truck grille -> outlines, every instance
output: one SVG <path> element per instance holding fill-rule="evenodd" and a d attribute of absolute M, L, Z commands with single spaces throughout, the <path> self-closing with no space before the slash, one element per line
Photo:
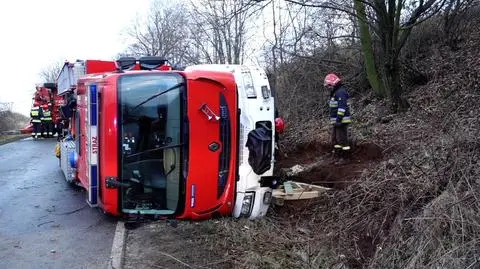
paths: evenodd
<path fill-rule="evenodd" d="M 231 129 L 230 118 L 227 101 L 224 95 L 220 93 L 220 141 L 222 146 L 222 150 L 220 154 L 219 160 L 219 164 L 218 187 L 217 198 L 220 198 L 224 192 L 229 174 L 230 170 L 231 141 Z"/>

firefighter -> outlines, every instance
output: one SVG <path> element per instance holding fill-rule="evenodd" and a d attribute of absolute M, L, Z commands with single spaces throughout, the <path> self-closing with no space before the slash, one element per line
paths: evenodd
<path fill-rule="evenodd" d="M 274 123 L 275 121 L 275 140 L 274 144 L 275 150 L 275 157 L 278 158 L 279 158 L 280 154 L 280 146 L 279 142 L 280 134 L 282 134 L 284 132 L 285 126 L 284 120 L 280 117 L 276 117 Z"/>
<path fill-rule="evenodd" d="M 43 116 L 41 119 L 43 127 L 44 136 L 48 138 L 53 136 L 53 129 L 52 114 L 49 105 L 45 104 L 42 106 L 42 110 Z"/>
<path fill-rule="evenodd" d="M 336 74 L 330 73 L 324 78 L 324 85 L 330 92 L 330 98 L 328 102 L 330 113 L 330 122 L 333 126 L 332 131 L 332 142 L 334 147 L 334 151 L 339 154 L 342 158 L 349 156 L 350 149 L 348 138 L 348 126 L 351 122 L 350 113 L 350 109 L 348 103 L 349 96 L 347 87 L 343 85 L 341 79 Z"/>
<path fill-rule="evenodd" d="M 43 116 L 43 114 L 38 102 L 34 102 L 34 104 L 31 110 L 30 114 L 31 120 L 33 126 L 32 137 L 34 138 L 39 138 L 37 137 L 41 136 L 41 119 Z"/>
<path fill-rule="evenodd" d="M 274 116 L 275 118 L 274 122 L 275 124 L 275 148 L 278 149 L 279 149 L 279 135 L 283 133 L 285 128 L 285 124 L 283 118 L 281 117 L 280 116 L 277 108 L 275 108 Z"/>

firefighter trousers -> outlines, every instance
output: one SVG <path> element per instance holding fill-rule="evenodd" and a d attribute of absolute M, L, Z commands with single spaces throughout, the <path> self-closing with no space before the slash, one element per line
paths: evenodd
<path fill-rule="evenodd" d="M 333 126 L 332 135 L 332 144 L 334 145 L 334 149 L 336 150 L 343 151 L 349 151 L 350 149 L 348 138 L 348 124 L 342 124 L 338 126 Z"/>
<path fill-rule="evenodd" d="M 41 123 L 39 122 L 32 122 L 33 127 L 32 136 L 32 137 L 36 137 L 41 136 Z"/>
<path fill-rule="evenodd" d="M 51 121 L 43 121 L 43 132 L 44 136 L 49 137 L 53 136 L 53 122 Z"/>

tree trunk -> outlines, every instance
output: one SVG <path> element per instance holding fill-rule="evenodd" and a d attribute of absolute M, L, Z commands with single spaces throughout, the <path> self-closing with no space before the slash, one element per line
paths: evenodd
<path fill-rule="evenodd" d="M 382 98 L 386 96 L 385 90 L 380 81 L 377 70 L 376 70 L 374 54 L 373 55 L 372 40 L 371 35 L 369 31 L 369 27 L 367 23 L 367 18 L 365 12 L 365 8 L 364 3 L 358 0 L 354 0 L 354 5 L 358 18 L 357 20 L 360 28 L 360 37 L 365 67 L 366 69 L 368 81 L 373 89 L 375 95 Z"/>
<path fill-rule="evenodd" d="M 400 80 L 400 66 L 397 57 L 391 59 L 387 63 L 385 67 L 385 83 L 387 88 L 389 89 L 392 112 L 396 113 L 399 112 L 405 112 L 409 107 L 409 103 L 403 95 L 403 89 Z"/>

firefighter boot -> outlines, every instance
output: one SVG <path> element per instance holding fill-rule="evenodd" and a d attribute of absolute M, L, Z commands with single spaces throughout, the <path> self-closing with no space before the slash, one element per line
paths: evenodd
<path fill-rule="evenodd" d="M 350 150 L 350 146 L 342 146 L 342 147 L 338 152 L 339 160 L 334 164 L 341 165 L 348 164 L 350 160 L 351 154 Z"/>
<path fill-rule="evenodd" d="M 332 151 L 333 158 L 337 158 L 341 156 L 341 152 L 342 146 L 338 144 L 336 144 L 335 143 L 334 148 Z"/>
<path fill-rule="evenodd" d="M 351 149 L 350 146 L 346 146 L 342 148 L 342 152 L 343 158 L 348 159 L 348 160 L 351 159 L 352 155 L 351 153 Z"/>

